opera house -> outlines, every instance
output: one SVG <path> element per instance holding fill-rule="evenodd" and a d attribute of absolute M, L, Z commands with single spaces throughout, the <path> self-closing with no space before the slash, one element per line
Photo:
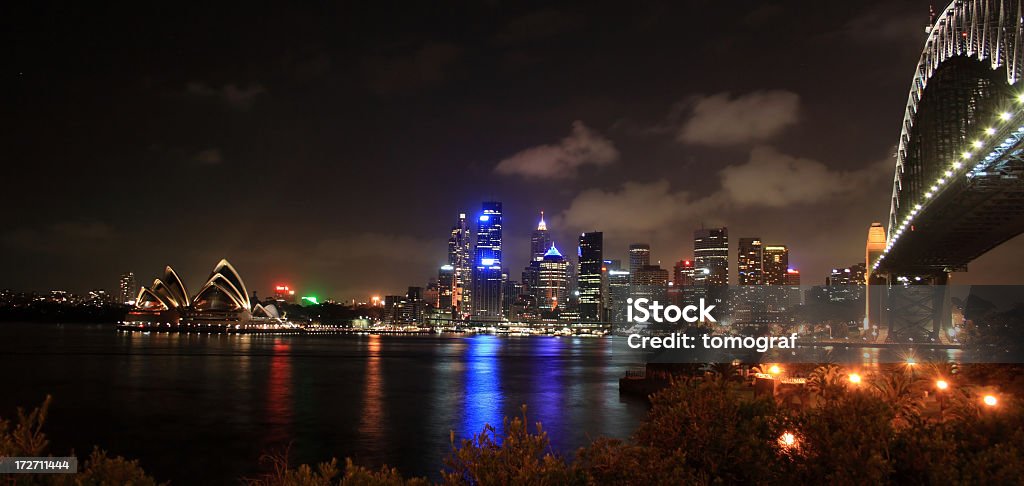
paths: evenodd
<path fill-rule="evenodd" d="M 252 304 L 244 283 L 232 265 L 226 260 L 221 260 L 197 293 L 192 297 L 182 280 L 170 266 L 166 266 L 163 278 L 156 278 L 151 286 L 140 289 L 134 308 L 130 311 L 119 327 L 127 329 L 184 330 L 235 332 L 282 329 L 294 327 L 279 315 L 278 309 L 273 305 Z"/>

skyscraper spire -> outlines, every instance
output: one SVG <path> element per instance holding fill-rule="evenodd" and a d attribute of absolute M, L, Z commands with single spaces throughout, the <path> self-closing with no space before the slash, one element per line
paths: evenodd
<path fill-rule="evenodd" d="M 542 209 L 540 212 L 540 220 L 538 224 L 537 229 L 539 231 L 547 231 L 546 223 L 544 219 L 544 212 Z"/>

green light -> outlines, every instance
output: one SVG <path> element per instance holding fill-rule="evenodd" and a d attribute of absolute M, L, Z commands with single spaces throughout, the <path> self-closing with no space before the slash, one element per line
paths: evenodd
<path fill-rule="evenodd" d="M 318 300 L 316 296 L 302 296 L 301 299 L 310 303 L 316 305 L 318 304 Z"/>

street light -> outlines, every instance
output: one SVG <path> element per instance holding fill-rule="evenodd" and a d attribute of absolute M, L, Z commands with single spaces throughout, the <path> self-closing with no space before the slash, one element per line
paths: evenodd
<path fill-rule="evenodd" d="M 993 395 L 989 394 L 990 395 L 985 395 L 983 398 L 983 403 L 987 406 L 992 407 L 997 406 L 998 402 L 997 398 Z"/>
<path fill-rule="evenodd" d="M 948 384 L 945 380 L 936 380 L 936 388 L 941 391 L 947 389 L 949 385 Z"/>
<path fill-rule="evenodd" d="M 861 377 L 858 373 L 853 373 L 849 375 L 849 381 L 854 384 L 856 385 L 861 383 Z"/>
<path fill-rule="evenodd" d="M 772 365 L 769 369 L 769 373 L 775 375 L 780 374 L 781 372 L 781 368 L 777 365 Z"/>
<path fill-rule="evenodd" d="M 786 431 L 779 436 L 778 442 L 780 446 L 784 449 L 794 449 L 798 447 L 798 441 L 796 437 L 793 433 Z"/>
<path fill-rule="evenodd" d="M 939 379 L 934 383 L 938 391 L 939 411 L 939 420 L 940 422 L 944 421 L 944 401 L 945 395 L 943 392 L 948 389 L 949 385 L 944 379 Z"/>

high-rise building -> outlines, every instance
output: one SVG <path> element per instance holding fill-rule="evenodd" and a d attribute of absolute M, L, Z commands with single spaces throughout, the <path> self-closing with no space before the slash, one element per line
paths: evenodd
<path fill-rule="evenodd" d="M 789 266 L 789 249 L 784 245 L 765 245 L 763 251 L 763 272 L 762 283 L 768 285 L 785 285 Z"/>
<path fill-rule="evenodd" d="M 791 268 L 787 270 L 786 279 L 785 285 L 798 287 L 801 285 L 801 281 L 800 274 L 799 270 Z"/>
<path fill-rule="evenodd" d="M 422 287 L 410 286 L 405 298 L 402 314 L 403 320 L 407 323 L 419 323 L 424 316 L 425 304 L 423 297 L 423 291 Z"/>
<path fill-rule="evenodd" d="M 683 288 L 692 286 L 694 283 L 694 276 L 695 266 L 693 260 L 679 260 L 673 267 L 673 286 L 677 288 Z"/>
<path fill-rule="evenodd" d="M 468 222 L 465 213 L 460 213 L 457 222 L 451 231 L 448 247 L 448 265 L 453 266 L 452 305 L 456 317 L 461 318 L 467 317 L 471 310 L 473 259 L 471 255 L 471 236 Z"/>
<path fill-rule="evenodd" d="M 131 305 L 135 303 L 135 300 L 139 291 L 139 288 L 135 276 L 133 272 L 128 272 L 121 275 L 119 283 L 117 299 L 119 303 Z"/>
<path fill-rule="evenodd" d="M 503 295 L 502 302 L 504 315 L 508 317 L 511 321 L 513 318 L 513 307 L 518 301 L 523 291 L 523 287 L 521 283 L 507 277 L 503 281 Z"/>
<path fill-rule="evenodd" d="M 694 259 L 697 269 L 695 273 L 697 282 L 710 286 L 726 286 L 729 282 L 728 260 L 729 256 L 728 237 L 728 232 L 726 227 L 717 228 L 699 229 L 694 232 Z"/>
<path fill-rule="evenodd" d="M 603 256 L 603 232 L 598 232 L 581 233 L 579 240 L 579 266 L 578 283 L 580 320 L 590 322 L 604 320 L 603 312 L 604 302 L 602 283 L 604 265 Z"/>
<path fill-rule="evenodd" d="M 631 273 L 639 269 L 644 266 L 650 265 L 650 245 L 645 243 L 635 243 L 630 245 L 629 250 L 629 270 Z"/>
<path fill-rule="evenodd" d="M 608 307 L 610 310 L 610 320 L 616 323 L 625 323 L 627 314 L 627 300 L 630 296 L 631 281 L 630 272 L 616 269 L 608 270 L 608 285 L 609 291 Z"/>
<path fill-rule="evenodd" d="M 443 312 L 447 315 L 452 315 L 455 311 L 455 299 L 456 277 L 455 266 L 448 264 L 440 267 L 438 274 L 437 290 L 438 296 L 438 300 L 435 304 L 439 310 Z"/>
<path fill-rule="evenodd" d="M 737 256 L 738 282 L 739 285 L 760 285 L 764 283 L 762 271 L 763 259 L 763 245 L 761 239 L 756 237 L 739 239 Z"/>
<path fill-rule="evenodd" d="M 274 291 L 274 300 L 279 303 L 294 303 L 296 291 L 287 285 L 276 285 Z"/>
<path fill-rule="evenodd" d="M 531 243 L 529 263 L 525 268 L 522 274 L 522 284 L 525 292 L 533 296 L 536 303 L 540 297 L 538 288 L 539 282 L 539 267 L 544 255 L 550 247 L 552 242 L 544 217 L 543 211 L 541 211 L 540 218 L 536 230 L 531 233 Z"/>
<path fill-rule="evenodd" d="M 542 312 L 558 311 L 560 306 L 566 305 L 568 301 L 568 277 L 567 270 L 568 264 L 566 260 L 553 244 L 545 254 L 539 266 L 539 283 L 538 287 L 539 293 L 538 306 Z"/>
<path fill-rule="evenodd" d="M 474 319 L 495 321 L 502 319 L 502 279 L 502 203 L 494 201 L 489 201 L 482 204 L 482 212 L 478 217 L 473 277 L 472 300 Z"/>
<path fill-rule="evenodd" d="M 541 210 L 539 222 L 536 229 L 531 233 L 531 261 L 538 261 L 543 260 L 543 258 L 551 246 L 552 242 L 544 217 L 544 212 Z"/>
<path fill-rule="evenodd" d="M 668 271 L 662 268 L 658 265 L 644 265 L 635 271 L 631 271 L 631 278 L 632 288 L 631 293 L 634 299 L 639 298 L 645 298 L 658 301 L 664 303 L 668 303 L 668 288 L 669 276 Z"/>

